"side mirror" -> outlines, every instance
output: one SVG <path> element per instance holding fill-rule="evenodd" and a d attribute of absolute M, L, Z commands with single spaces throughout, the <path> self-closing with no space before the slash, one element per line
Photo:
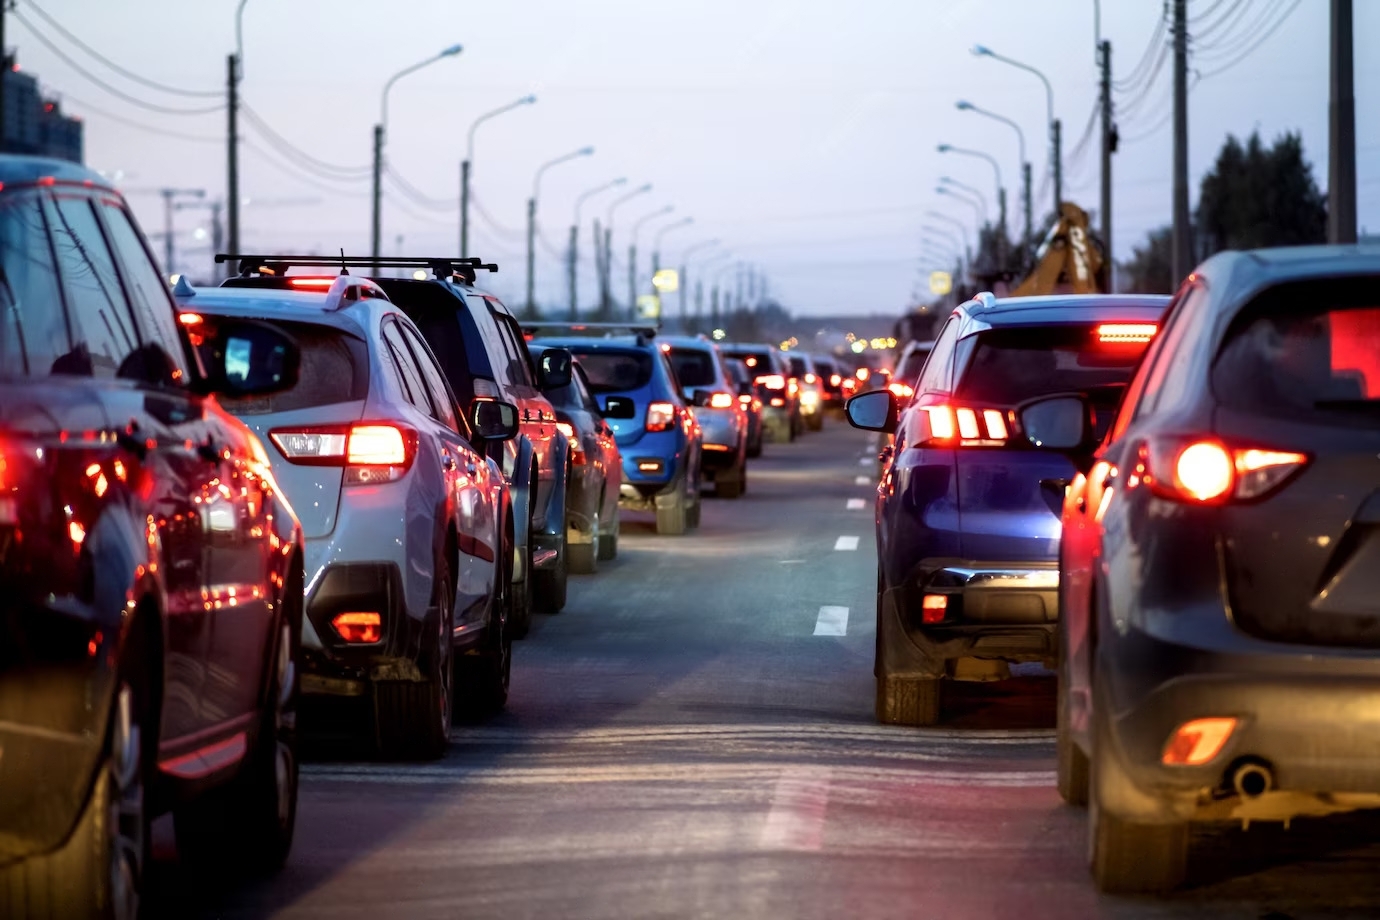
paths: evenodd
<path fill-rule="evenodd" d="M 609 419 L 636 419 L 636 404 L 631 398 L 619 396 L 607 396 L 605 400 L 602 415 Z"/>
<path fill-rule="evenodd" d="M 291 388 L 298 382 L 301 356 L 300 348 L 292 337 L 273 324 L 248 320 L 220 318 L 213 324 L 188 328 L 206 372 L 203 388 L 208 392 L 235 398 L 270 394 Z"/>
<path fill-rule="evenodd" d="M 1083 397 L 1075 395 L 1066 395 L 1043 398 L 1028 404 L 1019 410 L 1018 416 L 1025 436 L 1035 447 L 1054 450 L 1072 450 L 1088 446 L 1092 436 L 1091 414 L 1088 403 Z"/>
<path fill-rule="evenodd" d="M 893 433 L 897 428 L 898 410 L 893 396 L 888 389 L 880 389 L 857 395 L 850 399 L 846 405 L 846 413 L 850 423 L 856 428 Z"/>
<path fill-rule="evenodd" d="M 468 420 L 472 431 L 476 438 L 487 441 L 506 441 L 516 436 L 519 430 L 518 413 L 517 409 L 513 404 L 486 398 L 477 398 L 471 402 Z"/>
<path fill-rule="evenodd" d="M 540 387 L 544 390 L 559 389 L 569 385 L 572 379 L 573 354 L 567 349 L 561 348 L 549 348 L 542 352 L 539 376 Z"/>

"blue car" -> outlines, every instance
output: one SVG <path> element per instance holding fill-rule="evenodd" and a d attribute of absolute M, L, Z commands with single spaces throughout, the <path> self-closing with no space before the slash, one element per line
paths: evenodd
<path fill-rule="evenodd" d="M 541 324 L 524 327 L 533 347 L 561 347 L 571 351 L 586 373 L 590 388 L 613 432 L 624 463 L 619 509 L 655 512 L 657 534 L 680 535 L 700 525 L 703 434 L 691 401 L 681 389 L 662 344 L 655 341 L 656 329 L 600 324 L 555 325 Z"/>
<path fill-rule="evenodd" d="M 847 403 L 853 426 L 895 434 L 894 448 L 880 479 L 876 507 L 878 565 L 876 682 L 876 716 L 881 723 L 927 725 L 939 720 L 941 680 L 990 680 L 1008 677 L 1010 662 L 1055 662 L 1061 520 L 1064 491 L 1077 472 L 1071 457 L 1040 448 L 1039 432 L 1023 430 L 1018 412 L 1026 404 L 1060 394 L 1074 394 L 1086 401 L 1090 432 L 1101 438 L 1169 300 L 1165 296 L 1079 295 L 1000 299 L 986 292 L 956 308 L 945 324 L 906 402 L 887 388 L 858 395 Z"/>

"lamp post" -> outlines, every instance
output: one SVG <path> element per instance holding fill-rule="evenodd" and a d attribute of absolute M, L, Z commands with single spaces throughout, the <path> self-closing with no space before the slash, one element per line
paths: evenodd
<path fill-rule="evenodd" d="M 1046 92 L 1047 116 L 1052 150 L 1051 163 L 1054 186 L 1054 209 L 1057 220 L 1059 214 L 1062 197 L 1061 126 L 1054 113 L 1052 86 L 1043 73 L 1031 66 L 996 53 L 983 45 L 975 45 L 972 50 L 973 55 L 989 57 L 1030 73 L 1042 80 Z"/>
<path fill-rule="evenodd" d="M 674 223 L 669 224 L 659 229 L 655 237 L 655 241 L 653 251 L 653 275 L 660 270 L 660 253 L 661 241 L 667 233 L 690 225 L 694 222 L 694 217 L 686 217 Z"/>
<path fill-rule="evenodd" d="M 679 312 L 682 331 L 688 331 L 687 318 L 687 296 L 688 292 L 687 269 L 690 256 L 696 253 L 719 245 L 719 239 L 712 239 L 699 242 L 690 246 L 682 252 L 680 262 L 680 275 L 678 281 L 679 305 Z"/>
<path fill-rule="evenodd" d="M 1023 131 L 1018 123 L 1011 119 L 964 101 L 958 101 L 955 106 L 962 111 L 969 111 L 1000 122 L 1009 126 L 1017 133 L 1019 156 L 1022 174 L 1022 200 L 1025 218 L 1024 223 L 1024 238 L 1028 244 L 1033 234 L 1032 224 L 1033 220 L 1032 185 L 1031 167 L 1027 156 Z"/>
<path fill-rule="evenodd" d="M 535 173 L 532 194 L 528 201 L 527 216 L 526 304 L 525 315 L 527 319 L 536 319 L 534 257 L 536 213 L 541 179 L 545 171 L 557 165 L 579 158 L 592 155 L 595 151 L 591 145 L 552 159 L 541 165 Z"/>
<path fill-rule="evenodd" d="M 462 258 L 469 257 L 468 234 L 469 229 L 468 212 L 470 180 L 472 167 L 475 132 L 481 123 L 522 106 L 534 104 L 537 96 L 529 94 L 506 105 L 488 112 L 476 118 L 468 130 L 466 154 L 461 166 L 460 225 L 460 254 Z"/>
<path fill-rule="evenodd" d="M 634 222 L 631 232 L 629 247 L 628 279 L 629 305 L 629 314 L 631 317 L 636 305 L 636 277 L 637 249 L 636 245 L 638 233 L 644 224 L 674 211 L 674 205 L 668 205 L 658 210 L 647 214 Z M 652 270 L 655 274 L 656 267 Z"/>
<path fill-rule="evenodd" d="M 457 55 L 462 51 L 462 46 L 457 44 L 443 50 L 437 54 L 398 72 L 386 82 L 382 92 L 380 121 L 374 126 L 373 162 L 371 248 L 371 256 L 374 261 L 372 269 L 376 275 L 379 271 L 378 259 L 380 255 L 381 221 L 381 181 L 383 161 L 383 150 L 387 120 L 389 94 L 393 86 L 399 79 L 445 58 Z"/>
<path fill-rule="evenodd" d="M 936 188 L 936 193 L 946 195 L 965 202 L 973 207 L 980 226 L 989 224 L 987 202 L 980 191 L 972 187 L 943 176 Z"/>
<path fill-rule="evenodd" d="M 1004 265 L 1006 261 L 1007 218 L 1006 199 L 1006 193 L 1002 182 L 1000 166 L 997 160 L 992 156 L 984 152 L 968 148 L 961 148 L 946 144 L 940 144 L 937 148 L 940 153 L 951 153 L 983 159 L 991 165 L 994 171 L 998 199 L 999 221 L 1000 233 L 998 242 L 1000 251 L 996 254 L 999 262 Z M 982 244 L 979 238 L 979 249 Z"/>
<path fill-rule="evenodd" d="M 573 321 L 578 320 L 577 276 L 578 262 L 578 236 L 581 209 L 587 199 L 610 189 L 624 185 L 627 181 L 625 177 L 620 177 L 589 190 L 578 196 L 575 203 L 574 218 L 570 231 L 569 254 L 569 318 Z"/>
<path fill-rule="evenodd" d="M 653 186 L 650 182 L 613 201 L 607 210 L 604 232 L 604 243 L 603 268 L 601 274 L 601 294 L 600 313 L 601 319 L 608 319 L 612 312 L 611 277 L 611 237 L 614 213 L 622 205 L 642 195 L 650 192 Z"/>
<path fill-rule="evenodd" d="M 697 281 L 695 296 L 695 328 L 691 331 L 700 332 L 700 323 L 703 316 L 703 285 Z M 704 273 L 709 266 L 722 260 L 730 258 L 733 254 L 728 250 L 721 250 L 700 261 L 699 270 Z"/>

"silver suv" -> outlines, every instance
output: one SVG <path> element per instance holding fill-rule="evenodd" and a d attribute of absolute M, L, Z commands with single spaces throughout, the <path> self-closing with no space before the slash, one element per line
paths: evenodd
<path fill-rule="evenodd" d="M 705 476 L 713 482 L 716 496 L 737 499 L 747 488 L 748 413 L 738 398 L 738 388 L 717 345 L 705 337 L 672 336 L 657 339 L 671 364 L 680 387 L 694 408 L 695 416 L 703 431 L 702 466 Z"/>

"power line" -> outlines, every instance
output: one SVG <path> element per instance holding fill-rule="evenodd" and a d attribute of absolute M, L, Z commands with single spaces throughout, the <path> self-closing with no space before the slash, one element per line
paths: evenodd
<path fill-rule="evenodd" d="M 289 167 L 283 162 L 269 155 L 266 151 L 246 138 L 241 140 L 246 149 L 255 153 L 278 171 L 299 181 L 341 197 L 360 198 L 369 198 L 369 193 L 343 190 L 337 186 L 328 186 L 311 174 L 302 172 L 300 166 Z"/>
<path fill-rule="evenodd" d="M 74 104 L 84 111 L 83 114 L 102 117 L 148 133 L 189 141 L 208 143 L 223 144 L 225 139 L 211 136 L 190 134 L 152 126 L 106 111 L 77 98 L 64 90 L 52 92 L 63 102 Z"/>
<path fill-rule="evenodd" d="M 1211 4 L 1200 13 L 1188 17 L 1187 21 L 1189 25 L 1195 25 L 1212 15 L 1226 0 L 1214 0 Z"/>
<path fill-rule="evenodd" d="M 257 130 L 269 144 L 285 157 L 298 162 L 303 168 L 320 174 L 324 177 L 341 181 L 357 181 L 368 177 L 372 171 L 372 166 L 343 166 L 319 159 L 294 144 L 271 127 L 266 120 L 246 104 L 241 101 L 240 110 L 245 116 L 247 122 Z"/>
<path fill-rule="evenodd" d="M 188 90 L 159 83 L 124 68 L 105 57 L 65 28 L 35 3 L 30 2 L 25 5 L 46 22 L 55 30 L 70 42 L 111 70 L 130 80 L 169 94 L 199 98 L 220 98 L 224 92 L 220 90 Z"/>
<path fill-rule="evenodd" d="M 1136 88 L 1136 84 L 1142 80 L 1153 60 L 1157 50 L 1162 51 L 1165 45 L 1164 38 L 1166 26 L 1166 18 L 1162 11 L 1149 42 L 1140 59 L 1125 78 L 1113 81 L 1113 86 L 1120 91 L 1131 92 Z"/>
<path fill-rule="evenodd" d="M 470 197 L 470 204 L 475 207 L 476 211 L 485 222 L 490 226 L 491 230 L 500 236 L 516 240 L 525 240 L 525 231 L 514 230 L 501 224 L 489 214 L 471 188 Z"/>
<path fill-rule="evenodd" d="M 1289 0 L 1280 0 L 1266 14 L 1242 32 L 1238 41 L 1228 49 L 1225 41 L 1206 53 L 1194 56 L 1210 62 L 1219 62 L 1227 58 L 1238 62 L 1251 53 L 1277 30 L 1299 5 L 1299 0 L 1295 0 L 1287 8 L 1283 5 Z M 1267 17 L 1280 13 L 1272 22 Z"/>
<path fill-rule="evenodd" d="M 214 113 L 226 109 L 224 104 L 198 109 L 183 109 L 164 106 L 149 102 L 130 95 L 112 86 L 77 63 L 39 31 L 17 11 L 11 10 L 10 15 L 28 30 L 28 32 L 57 57 L 79 74 L 108 93 L 139 107 L 162 114 L 194 116 Z"/>
<path fill-rule="evenodd" d="M 419 206 L 437 210 L 456 211 L 460 205 L 458 199 L 446 200 L 433 198 L 409 182 L 397 171 L 391 165 L 385 164 L 385 174 L 403 194 L 409 197 Z"/>
<path fill-rule="evenodd" d="M 1201 41 L 1207 38 L 1224 27 L 1230 26 L 1240 22 L 1255 0 L 1233 0 L 1232 4 L 1223 13 L 1218 19 L 1197 29 L 1193 37 L 1197 41 Z"/>
<path fill-rule="evenodd" d="M 1300 4 L 1301 0 L 1294 0 L 1293 4 L 1287 10 L 1274 24 L 1271 28 L 1233 60 L 1212 71 L 1201 74 L 1201 79 L 1207 79 L 1225 72 L 1231 69 L 1251 55 L 1258 47 L 1271 37 Z"/>

